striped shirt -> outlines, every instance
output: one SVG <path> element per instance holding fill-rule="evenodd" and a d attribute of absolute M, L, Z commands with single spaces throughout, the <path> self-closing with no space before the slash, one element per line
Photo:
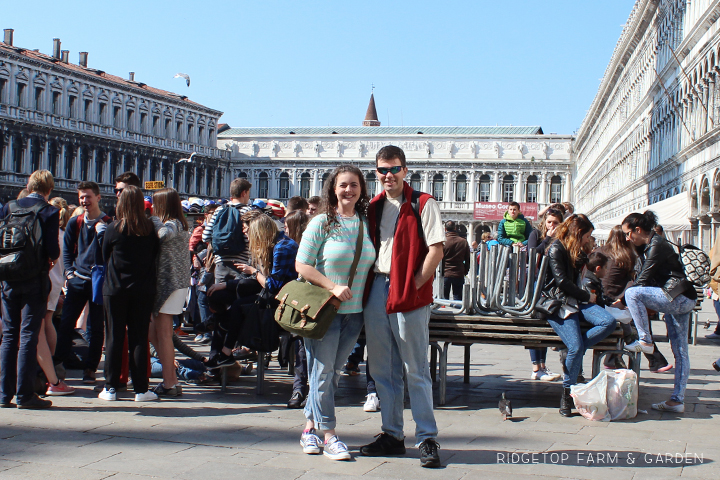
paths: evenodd
<path fill-rule="evenodd" d="M 312 218 L 303 234 L 296 260 L 304 264 L 313 266 L 322 274 L 337 285 L 347 285 L 355 252 L 360 220 L 357 215 L 351 218 L 338 218 L 341 222 L 341 226 L 335 229 L 329 234 L 325 232 L 324 227 L 328 219 L 324 213 Z M 369 237 L 367 223 L 364 221 L 364 235 L 361 252 L 356 273 L 353 281 L 352 292 L 353 296 L 351 300 L 342 303 L 338 313 L 345 314 L 362 312 L 362 302 L 365 285 L 369 271 L 375 260 L 375 249 Z"/>
<path fill-rule="evenodd" d="M 252 207 L 248 205 L 240 203 L 230 203 L 219 207 L 218 207 L 213 214 L 210 220 L 205 226 L 202 236 L 202 240 L 204 243 L 211 244 L 212 238 L 212 231 L 218 214 L 225 208 L 230 208 L 229 205 L 235 205 L 239 208 L 241 217 L 245 213 L 251 210 Z M 229 255 L 221 256 L 216 254 L 214 258 L 214 263 L 217 264 L 224 261 L 241 263 L 246 264 L 250 264 L 250 252 L 248 247 L 249 242 L 246 234 L 245 237 L 245 250 L 238 255 Z M 242 229 L 242 224 L 237 227 Z"/>

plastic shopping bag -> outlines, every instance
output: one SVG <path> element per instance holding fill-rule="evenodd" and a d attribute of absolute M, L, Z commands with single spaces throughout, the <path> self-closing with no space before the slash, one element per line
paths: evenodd
<path fill-rule="evenodd" d="M 571 386 L 571 392 L 577 411 L 584 417 L 593 421 L 607 421 L 634 418 L 637 414 L 637 377 L 634 371 L 626 369 L 604 370 L 588 383 Z"/>
<path fill-rule="evenodd" d="M 624 324 L 628 324 L 632 322 L 632 317 L 628 309 L 621 309 L 609 306 L 604 306 L 605 310 L 613 316 L 617 320 Z"/>
<path fill-rule="evenodd" d="M 576 410 L 584 417 L 589 420 L 596 421 L 610 421 L 606 396 L 607 394 L 607 376 L 604 371 L 589 382 L 585 384 L 576 384 L 571 387 L 571 395 L 574 400 Z"/>
<path fill-rule="evenodd" d="M 638 398 L 637 379 L 637 375 L 633 370 L 625 369 L 619 369 L 604 372 L 608 378 L 607 391 L 606 398 L 607 396 L 608 409 L 610 416 L 610 420 L 620 420 L 633 418 L 637 416 L 637 402 Z"/>

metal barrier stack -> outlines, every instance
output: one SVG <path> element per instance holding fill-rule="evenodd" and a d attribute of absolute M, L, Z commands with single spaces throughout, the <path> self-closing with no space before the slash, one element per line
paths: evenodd
<path fill-rule="evenodd" d="M 543 255 L 538 267 L 538 253 L 536 248 L 524 250 L 517 247 L 494 245 L 489 250 L 482 244 L 479 253 L 471 255 L 469 281 L 464 284 L 462 302 L 437 298 L 434 301 L 433 315 L 479 314 L 490 316 L 501 316 L 530 317 L 540 296 L 547 268 L 547 258 Z M 441 273 L 435 276 L 440 287 L 435 289 L 439 298 L 442 287 L 442 277 Z"/>

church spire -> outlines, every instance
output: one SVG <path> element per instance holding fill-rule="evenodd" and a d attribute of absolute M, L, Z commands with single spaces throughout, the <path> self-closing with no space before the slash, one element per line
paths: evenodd
<path fill-rule="evenodd" d="M 370 99 L 365 118 L 362 124 L 364 126 L 379 126 L 382 124 L 378 119 L 374 98 L 374 93 L 371 93 Z"/>

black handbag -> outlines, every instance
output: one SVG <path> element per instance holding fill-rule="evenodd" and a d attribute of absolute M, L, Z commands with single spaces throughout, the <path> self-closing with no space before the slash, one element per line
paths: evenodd
<path fill-rule="evenodd" d="M 272 352 L 278 349 L 280 342 L 279 338 L 280 334 L 280 329 L 274 318 L 275 309 L 275 305 L 263 298 L 262 291 L 256 301 L 251 303 L 243 304 L 241 307 L 243 317 L 239 340 L 242 345 L 256 351 L 265 352 Z"/>
<path fill-rule="evenodd" d="M 545 296 L 545 294 L 541 294 L 539 299 L 535 306 L 534 310 L 545 316 L 549 316 L 555 314 L 559 309 L 562 304 L 562 301 L 558 299 Z"/>

